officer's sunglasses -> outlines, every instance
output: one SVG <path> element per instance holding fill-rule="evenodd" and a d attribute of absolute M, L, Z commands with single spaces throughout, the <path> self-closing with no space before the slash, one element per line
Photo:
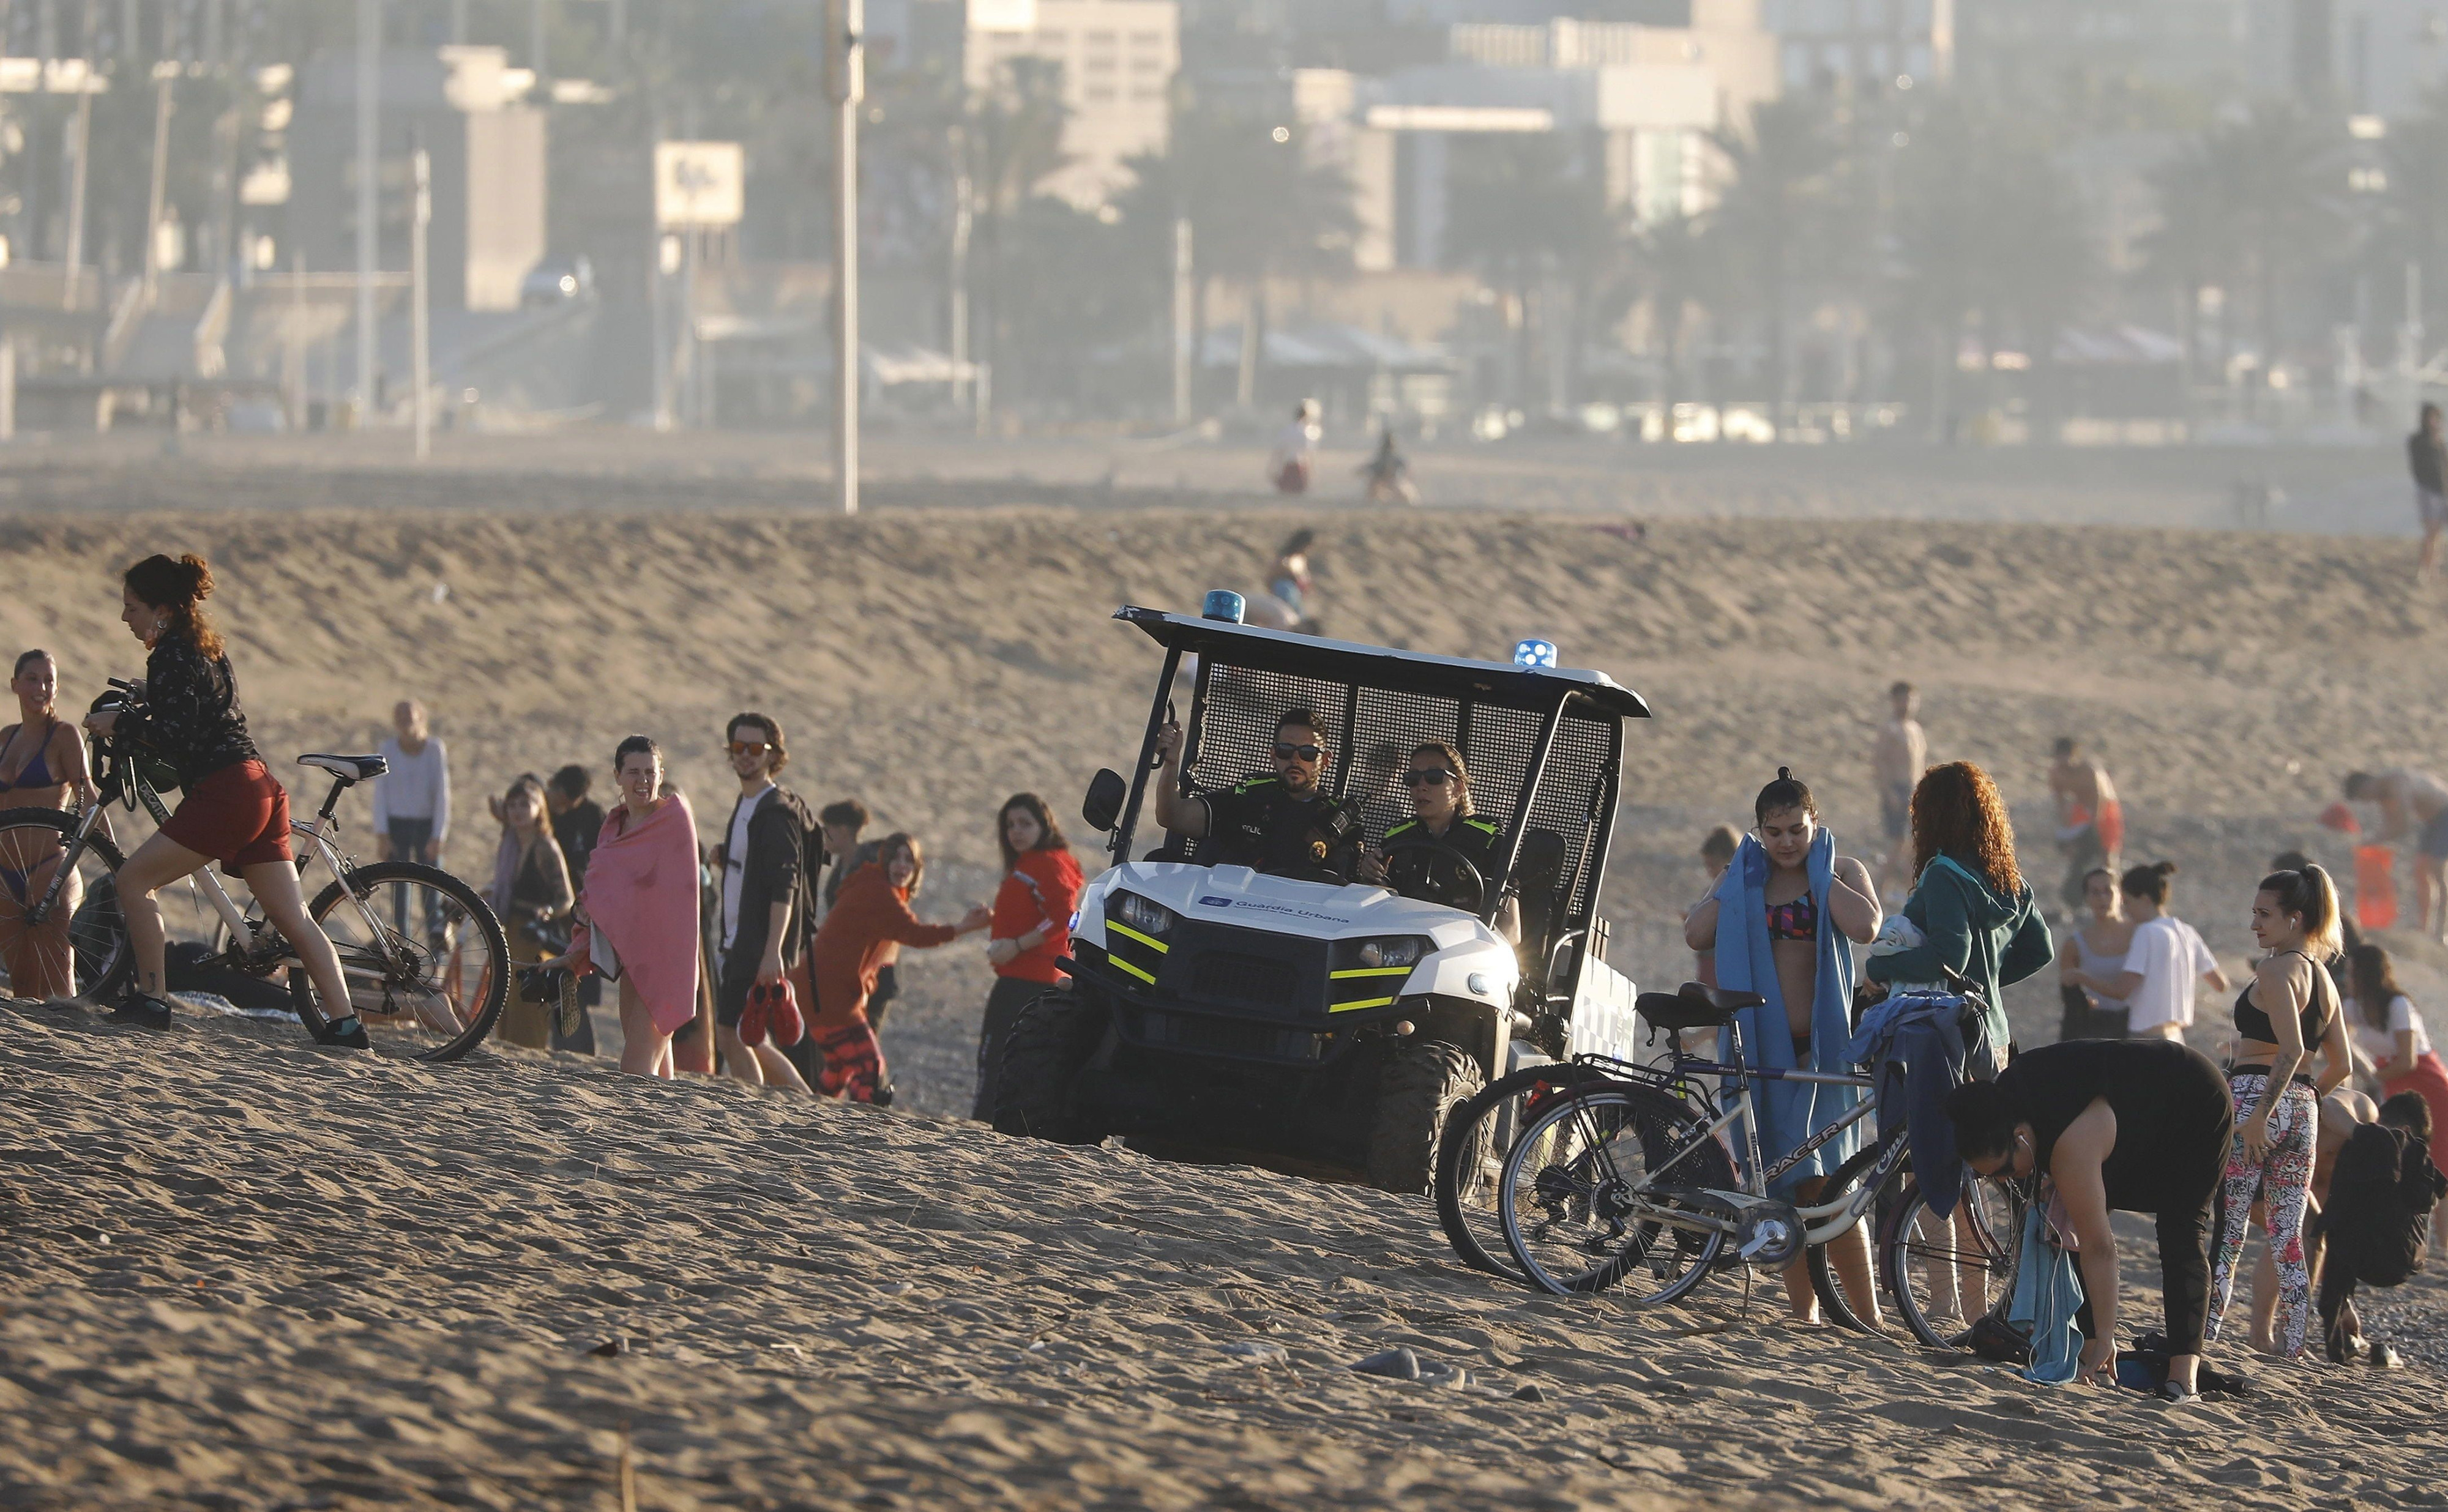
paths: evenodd
<path fill-rule="evenodd" d="M 1324 755 L 1324 748 L 1316 744 L 1294 744 L 1276 742 L 1272 748 L 1276 759 L 1289 760 L 1296 758 L 1307 761 L 1316 761 Z"/>
<path fill-rule="evenodd" d="M 1422 769 L 1406 772 L 1404 775 L 1404 782 L 1409 787 L 1440 786 L 1455 780 L 1455 773 L 1443 769 Z"/>

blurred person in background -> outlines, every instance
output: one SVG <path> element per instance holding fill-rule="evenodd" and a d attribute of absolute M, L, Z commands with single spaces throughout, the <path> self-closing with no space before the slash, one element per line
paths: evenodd
<path fill-rule="evenodd" d="M 393 716 L 394 736 L 381 742 L 377 752 L 389 763 L 387 772 L 374 780 L 373 824 L 378 857 L 439 866 L 450 816 L 450 796 L 447 752 L 443 742 L 430 734 L 427 712 L 422 704 L 410 699 L 395 705 Z M 441 922 L 435 910 L 436 893 L 423 891 L 425 917 L 417 922 L 429 936 L 438 933 Z M 408 890 L 400 890 L 395 894 L 393 927 L 404 935 L 410 929 Z"/>
<path fill-rule="evenodd" d="M 2448 1129 L 2448 1074 L 2434 1046 L 2419 1010 L 2397 984 L 2392 958 L 2384 947 L 2365 942 L 2348 948 L 2353 1031 L 2358 1048 L 2368 1058 L 2384 1099 L 2414 1093 L 2428 1106 L 2434 1129 Z M 2448 1204 L 2444 1204 L 2432 1231 L 2432 1244 L 2448 1251 Z"/>
<path fill-rule="evenodd" d="M 2132 937 L 2123 963 L 2101 972 L 2088 963 L 2068 975 L 2075 984 L 2104 1000 L 2122 1002 L 2126 1005 L 2127 1031 L 2132 1037 L 2183 1040 L 2194 1018 L 2197 983 L 2222 992 L 2230 986 L 2204 940 L 2192 927 L 2166 911 L 2177 865 L 2166 861 L 2129 869 L 2119 883 L 2124 915 L 2131 921 Z"/>
<path fill-rule="evenodd" d="M 1280 431 L 1267 462 L 1267 479 L 1279 493 L 1299 494 L 1307 492 L 1312 477 L 1315 450 L 1321 438 L 1320 409 L 1315 399 L 1303 399 L 1296 405 L 1290 422 Z"/>
<path fill-rule="evenodd" d="M 563 855 L 575 892 L 583 892 L 587 864 L 605 818 L 602 809 L 589 797 L 592 775 L 583 766 L 572 762 L 554 773 L 545 788 L 552 833 Z M 602 979 L 591 974 L 579 980 L 577 996 L 581 1010 L 568 1033 L 557 1017 L 552 1028 L 552 1048 L 589 1055 L 599 1053 L 590 1010 L 602 1004 Z"/>
<path fill-rule="evenodd" d="M 30 830 L 18 830 L 0 842 L 0 970 L 5 970 L 10 996 L 42 1001 L 73 996 L 76 988 L 68 930 L 83 890 L 73 875 L 41 927 L 28 928 L 23 915 L 49 889 L 65 845 Z M 18 701 L 19 720 L 0 733 L 0 810 L 36 807 L 60 810 L 100 799 L 87 764 L 86 745 L 74 723 L 56 718 L 57 666 L 49 653 L 35 648 L 18 656 L 10 685 Z"/>
<path fill-rule="evenodd" d="M 1731 825 L 1719 824 L 1705 836 L 1698 851 L 1712 893 L 1739 848 L 1741 836 Z M 1708 986 L 1717 986 L 1713 948 L 1695 950 L 1695 979 Z M 1683 1031 L 1688 1035 L 1707 1032 L 1713 1038 L 1713 1031 Z"/>
<path fill-rule="evenodd" d="M 2351 772 L 2342 780 L 2343 796 L 2350 803 L 2371 803 L 2379 809 L 2381 822 L 2366 842 L 2376 846 L 2393 846 L 2409 833 L 2417 834 L 2414 861 L 2416 929 L 2428 938 L 2448 942 L 2448 786 L 2428 773 L 2398 766 L 2376 773 Z"/>
<path fill-rule="evenodd" d="M 2438 404 L 2426 402 L 2420 406 L 2417 430 L 2408 436 L 2407 447 L 2418 521 L 2423 535 L 2418 560 L 2418 582 L 2427 582 L 2437 572 L 2439 539 L 2443 526 L 2448 526 L 2448 439 L 2443 439 L 2442 411 Z"/>
<path fill-rule="evenodd" d="M 2081 917 L 2085 875 L 2095 867 L 2114 872 L 2119 870 L 2125 825 L 2120 802 L 2112 779 L 2099 762 L 2083 752 L 2079 742 L 2070 736 L 2056 739 L 2047 780 L 2056 812 L 2057 843 L 2068 858 L 2068 871 L 2059 890 L 2070 919 Z"/>
<path fill-rule="evenodd" d="M 815 825 L 803 801 L 775 780 L 790 759 L 779 722 L 758 712 L 735 714 L 726 730 L 726 752 L 740 787 L 717 856 L 720 871 L 718 897 L 719 967 L 715 1034 L 727 1074 L 750 1085 L 775 1085 L 804 1093 L 810 1088 L 760 1016 L 750 1011 L 751 989 L 785 984 L 808 927 L 813 897 L 808 852 Z"/>
<path fill-rule="evenodd" d="M 994 912 L 984 905 L 972 907 L 958 925 L 928 925 L 916 917 L 909 904 L 923 883 L 924 855 L 914 836 L 897 833 L 879 841 L 876 858 L 855 869 L 820 926 L 811 953 L 817 1003 L 810 1024 L 826 1060 L 818 1088 L 825 1097 L 889 1105 L 891 1093 L 881 1053 L 867 1008 L 885 947 L 902 945 L 928 949 L 990 927 Z"/>
<path fill-rule="evenodd" d="M 1419 492 L 1410 476 L 1409 465 L 1397 449 L 1393 428 L 1389 420 L 1382 431 L 1379 446 L 1369 460 L 1358 469 L 1366 480 L 1366 498 L 1370 503 L 1403 504 L 1410 505 L 1419 503 Z"/>
<path fill-rule="evenodd" d="M 2107 981 L 2124 970 L 2137 923 L 2123 914 L 2117 879 L 2104 868 L 2096 868 L 2084 877 L 2087 918 L 2068 931 L 2058 952 L 2062 1014 L 2059 1040 L 2127 1038 L 2130 1030 L 2129 1005 L 2123 997 L 2083 981 L 2085 973 L 2093 983 Z"/>
<path fill-rule="evenodd" d="M 997 832 L 1005 870 L 993 906 L 987 955 L 997 976 L 983 1015 L 978 1050 L 978 1079 L 971 1118 L 990 1122 L 995 1107 L 995 1078 L 1003 1040 L 1023 1006 L 1066 980 L 1058 963 L 1067 950 L 1069 926 L 1083 881 L 1082 871 L 1046 804 L 1033 793 L 1012 794 L 998 813 Z"/>
<path fill-rule="evenodd" d="M 818 813 L 826 862 L 831 870 L 821 892 L 824 908 L 830 911 L 847 876 L 859 866 L 874 858 L 875 845 L 862 842 L 861 835 L 872 818 L 864 804 L 854 799 L 844 799 L 826 805 Z"/>
<path fill-rule="evenodd" d="M 1878 878 L 1883 905 L 1899 905 L 1911 885 L 1910 806 L 1913 788 L 1927 764 L 1927 735 L 1918 720 L 1918 694 L 1912 682 L 1898 680 L 1888 691 L 1888 718 L 1879 725 L 1871 758 L 1873 783 L 1880 801 L 1884 852 L 1879 862 Z"/>
<path fill-rule="evenodd" d="M 541 962 L 566 951 L 567 926 L 577 898 L 560 848 L 547 822 L 545 785 L 535 775 L 522 775 L 490 808 L 502 829 L 487 899 L 502 922 L 507 939 L 509 962 L 523 966 Z M 530 1002 L 515 989 L 506 999 L 497 1033 L 507 1042 L 534 1049 L 549 1048 L 557 1008 Z"/>

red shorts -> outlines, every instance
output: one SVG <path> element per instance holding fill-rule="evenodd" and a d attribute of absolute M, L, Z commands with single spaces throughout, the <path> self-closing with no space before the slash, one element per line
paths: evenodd
<path fill-rule="evenodd" d="M 226 873 L 238 877 L 245 867 L 263 862 L 291 862 L 289 799 L 285 791 L 259 760 L 250 760 L 208 774 L 187 792 L 160 833 L 181 846 L 221 863 Z"/>

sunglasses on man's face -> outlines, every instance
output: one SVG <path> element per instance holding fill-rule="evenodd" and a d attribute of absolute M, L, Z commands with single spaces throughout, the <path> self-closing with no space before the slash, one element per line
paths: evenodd
<path fill-rule="evenodd" d="M 729 748 L 730 754 L 735 756 L 745 755 L 762 755 L 770 749 L 769 744 L 765 742 L 743 742 L 735 740 L 730 743 Z"/>
<path fill-rule="evenodd" d="M 1276 742 L 1273 748 L 1275 758 L 1283 760 L 1298 759 L 1308 761 L 1316 761 L 1324 755 L 1324 748 L 1316 744 L 1294 744 Z"/>
<path fill-rule="evenodd" d="M 1454 780 L 1455 775 L 1451 772 L 1440 769 L 1425 769 L 1406 772 L 1404 776 L 1406 784 L 1412 787 L 1430 786 L 1440 786 Z"/>

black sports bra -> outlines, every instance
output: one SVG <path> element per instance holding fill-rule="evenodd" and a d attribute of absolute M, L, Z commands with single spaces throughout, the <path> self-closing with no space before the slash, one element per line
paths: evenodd
<path fill-rule="evenodd" d="M 2299 1020 L 2304 1048 L 2307 1051 L 2317 1045 L 2324 1035 L 2337 1009 L 2334 987 L 2325 969 L 2306 955 L 2303 956 L 2312 967 L 2315 985 L 2312 1003 L 2300 1011 Z M 2247 984 L 2234 1004 L 2232 1018 L 2234 1027 L 2243 1039 L 2274 1044 L 2279 1043 L 2269 1017 L 2250 1000 L 2254 984 Z M 2304 955 L 2301 951 L 2287 952 Z"/>

